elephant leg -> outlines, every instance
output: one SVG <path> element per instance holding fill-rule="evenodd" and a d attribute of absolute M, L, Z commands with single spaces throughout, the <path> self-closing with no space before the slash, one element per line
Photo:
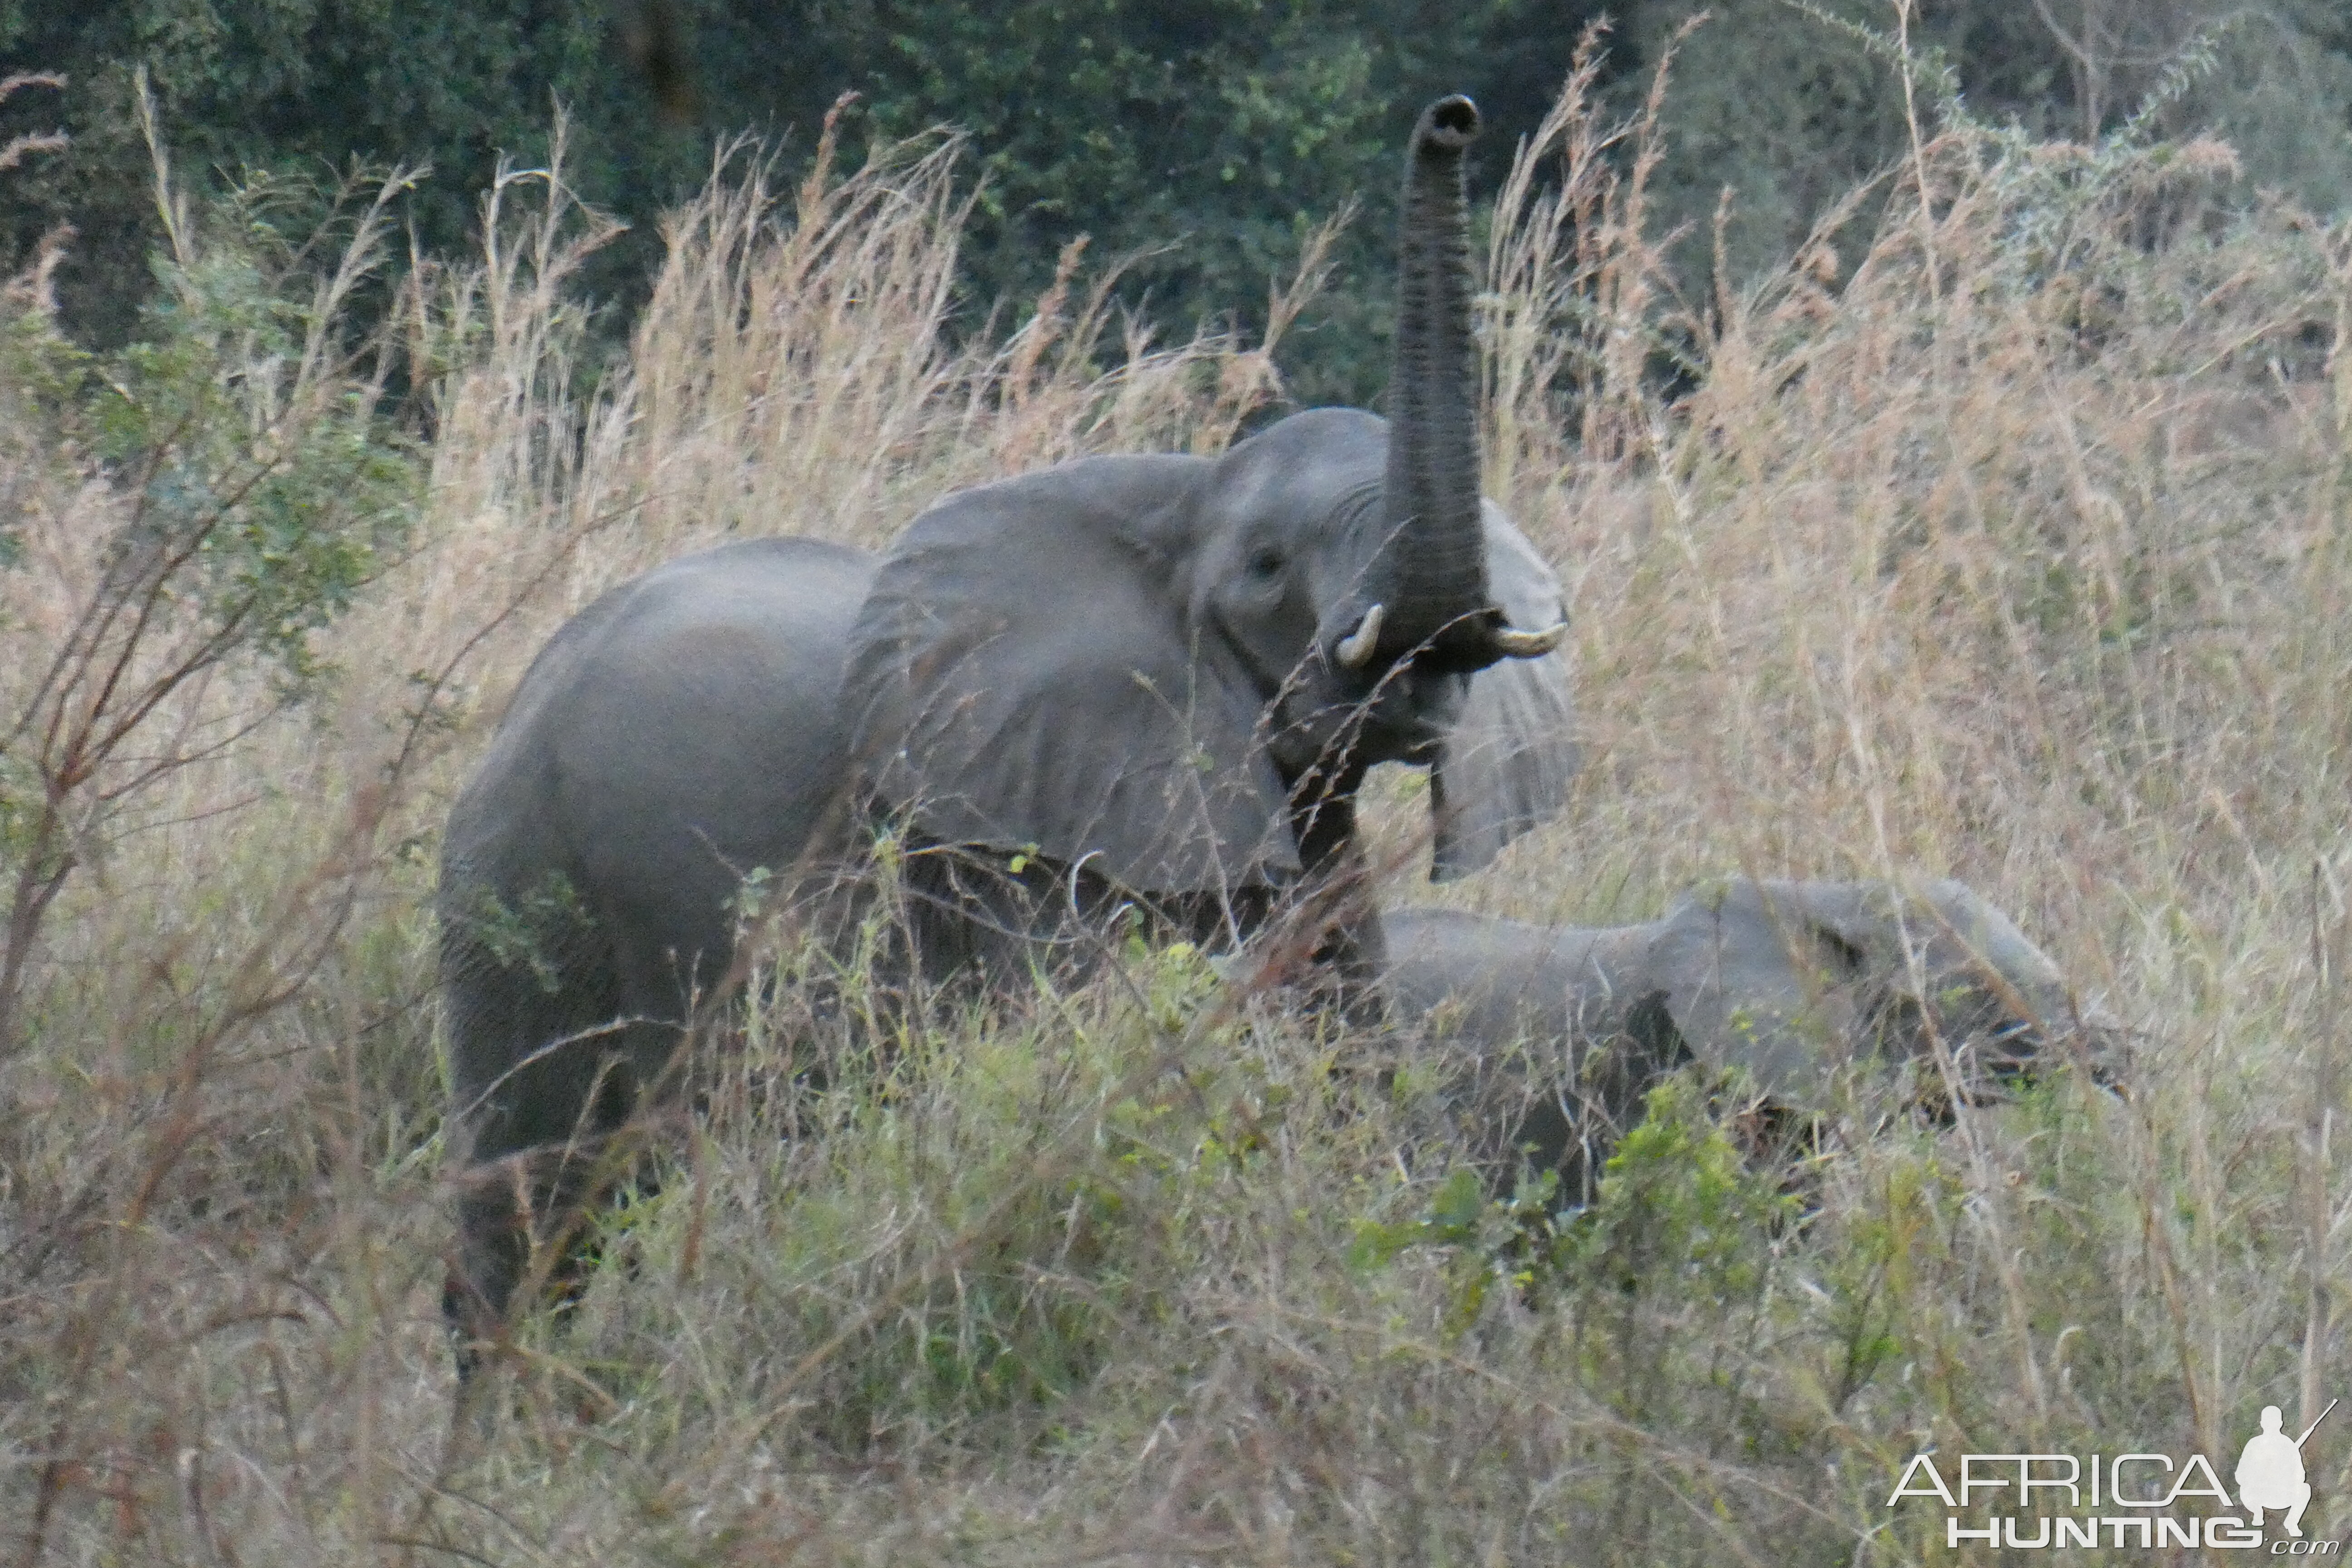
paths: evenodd
<path fill-rule="evenodd" d="M 526 1271 L 529 1249 L 527 1228 L 519 1218 L 522 1206 L 512 1193 L 499 1190 L 495 1175 L 478 1169 L 465 1173 L 457 1200 L 457 1255 L 445 1279 L 441 1309 L 455 1346 L 457 1375 L 461 1384 L 471 1382 L 481 1368 L 482 1348 L 503 1339 L 507 1327 L 506 1311 Z"/>
<path fill-rule="evenodd" d="M 457 1201 L 459 1262 L 446 1283 L 442 1308 L 458 1344 L 458 1370 L 462 1381 L 478 1370 L 481 1347 L 502 1341 L 518 1315 L 543 1303 L 565 1304 L 575 1297 L 584 1279 L 582 1227 L 597 1183 L 593 1142 L 587 1146 L 562 1146 L 528 1150 L 467 1169 Z"/>
<path fill-rule="evenodd" d="M 1330 1012 L 1356 1028 L 1375 1028 L 1386 1021 L 1387 1009 L 1381 980 L 1387 968 L 1387 949 L 1379 914 L 1358 889 L 1340 889 L 1345 904 L 1313 954 L 1308 995 L 1310 1005 Z"/>
<path fill-rule="evenodd" d="M 516 1128 L 493 1116 L 458 1182 L 458 1260 L 444 1290 L 444 1312 L 458 1341 L 461 1378 L 475 1370 L 479 1345 L 502 1340 L 518 1312 L 572 1300 L 584 1281 L 587 1215 L 614 1182 L 613 1134 L 625 1121 L 634 1094 L 624 1058 L 608 1049 L 589 1058 L 584 1039 L 550 1058 L 587 1079 L 570 1099 L 577 1108 L 571 1127 L 518 1142 Z M 591 1032 L 610 1038 L 614 1032 L 609 1023 Z"/>
<path fill-rule="evenodd" d="M 1487 1072 L 1504 1081 L 1474 1097 L 1474 1102 L 1519 1102 L 1506 1122 L 1506 1139 L 1491 1156 L 1498 1184 L 1545 1172 L 1556 1173 L 1558 1199 L 1568 1207 L 1587 1207 L 1594 1199 L 1605 1163 L 1627 1131 L 1642 1120 L 1648 1089 L 1693 1058 L 1658 994 L 1625 998 L 1608 994 L 1604 986 L 1597 996 L 1568 995 L 1566 1013 L 1538 1029 L 1532 1019 L 1522 1021 L 1520 1037 Z"/>
<path fill-rule="evenodd" d="M 502 1339 L 517 1308 L 572 1289 L 577 1272 L 569 1257 L 578 1243 L 582 1213 L 602 1181 L 610 1134 L 627 1120 L 636 1089 L 621 994 L 607 944 L 586 940 L 548 954 L 542 965 L 503 962 L 456 932 L 445 942 L 445 961 L 453 1090 L 452 1131 L 464 1151 L 457 1183 L 457 1249 L 444 1293 L 444 1312 L 458 1342 L 461 1376 L 474 1370 L 480 1344 Z"/>
<path fill-rule="evenodd" d="M 1006 988 L 1008 981 L 1026 978 L 1034 970 L 1065 983 L 1079 980 L 1112 948 L 1108 935 L 1131 898 L 1090 874 L 1029 858 L 1018 871 L 987 851 L 924 844 L 907 855 L 900 892 L 903 899 L 902 938 L 908 950 L 905 967 L 929 992 L 950 999 Z"/>
<path fill-rule="evenodd" d="M 613 919 L 619 1004 L 616 1018 L 599 1034 L 583 1111 L 561 1142 L 537 1151 L 535 1176 L 527 1189 L 531 1285 L 538 1301 L 561 1309 L 578 1300 L 596 1262 L 595 1217 L 633 1178 L 643 1194 L 654 1191 L 657 1182 L 641 1155 L 658 1140 L 653 1120 L 676 1113 L 687 1101 L 688 1053 L 698 1022 L 722 1010 L 732 998 L 719 992 L 728 976 L 732 934 L 714 921 L 699 935 L 709 946 L 684 958 L 618 917 Z"/>
<path fill-rule="evenodd" d="M 1309 873 L 1299 912 L 1322 932 L 1310 956 L 1307 997 L 1311 1007 L 1339 1016 L 1356 1027 L 1378 1027 L 1386 1018 L 1383 979 L 1391 967 L 1384 927 L 1371 891 L 1372 879 L 1357 831 L 1356 792 L 1361 785 L 1364 769 L 1356 766 L 1342 776 L 1334 794 L 1293 805 L 1293 829 L 1299 837 L 1301 859 Z"/>

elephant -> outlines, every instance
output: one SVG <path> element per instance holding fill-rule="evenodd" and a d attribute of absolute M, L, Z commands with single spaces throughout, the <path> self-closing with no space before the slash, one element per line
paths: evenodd
<path fill-rule="evenodd" d="M 2095 1045 L 2112 1036 L 2113 1021 L 2078 1009 L 2060 969 L 2000 910 L 1959 881 L 1807 881 L 1729 879 L 1685 892 L 1657 921 L 1613 928 L 1549 927 L 1429 907 L 1383 910 L 1391 956 L 1384 984 L 1398 1018 L 1420 1030 L 1480 1155 L 1500 1177 L 1525 1167 L 1558 1172 L 1565 1202 L 1587 1203 L 1615 1138 L 1640 1116 L 1646 1089 L 1678 1068 L 1695 1063 L 1711 1074 L 1743 1068 L 1760 1105 L 1802 1117 L 1828 1110 L 1839 1073 L 1873 1059 L 1910 1068 L 1926 1100 L 1981 1096 L 2028 1071 L 2055 1036 L 2079 1030 Z"/>
<path fill-rule="evenodd" d="M 495 1336 L 520 1287 L 545 1285 L 594 1183 L 593 1151 L 661 1091 L 688 1026 L 732 984 L 744 891 L 836 931 L 874 910 L 874 848 L 886 843 L 903 913 L 894 983 L 1020 984 L 1039 963 L 1080 962 L 1123 910 L 1194 941 L 1232 942 L 1305 910 L 1316 975 L 1340 1004 L 1381 966 L 1380 921 L 1362 892 L 1354 802 L 1368 768 L 1393 762 L 1430 768 L 1434 877 L 1463 876 L 1559 808 L 1576 765 L 1559 580 L 1497 505 L 1481 496 L 1462 161 L 1478 116 L 1462 97 L 1432 104 L 1414 127 L 1407 160 L 1391 416 L 1343 408 L 1296 412 L 1215 455 L 1097 456 L 947 495 L 878 555 L 804 539 L 747 540 L 670 563 L 604 595 L 560 630 L 526 672 L 478 769 L 450 812 L 437 896 L 461 1237 L 447 1306 L 462 1334 Z"/>

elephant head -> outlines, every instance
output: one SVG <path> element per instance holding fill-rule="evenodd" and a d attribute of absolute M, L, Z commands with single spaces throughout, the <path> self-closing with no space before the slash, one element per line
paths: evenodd
<path fill-rule="evenodd" d="M 1612 1147 L 1644 1113 L 1646 1093 L 1676 1069 L 1696 1064 L 1710 1082 L 1736 1069 L 1767 1119 L 1799 1124 L 1838 1114 L 1864 1073 L 1919 1110 L 1948 1115 L 1953 1100 L 1987 1100 L 2065 1060 L 2081 1063 L 2099 1087 L 2124 1088 L 2126 1031 L 2104 1008 L 2079 1004 L 2062 970 L 2000 910 L 1960 881 L 1764 881 L 1732 876 L 1684 892 L 1656 921 L 1609 928 L 1546 927 L 1444 909 L 1389 909 L 1382 918 L 1391 959 L 1382 982 L 1396 1015 L 1422 1026 L 1414 1059 L 1435 1072 L 1471 1141 L 1500 1181 L 1510 1181 L 1523 1158 L 1562 1175 L 1565 1199 L 1589 1204 Z"/>
<path fill-rule="evenodd" d="M 1480 498 L 1462 156 L 1478 124 L 1474 106 L 1457 96 L 1431 106 L 1412 134 L 1402 229 L 1401 309 L 1390 421 L 1357 409 L 1321 409 L 1293 415 L 1215 457 L 1098 457 L 957 494 L 918 519 L 885 562 L 854 633 L 845 695 L 860 772 L 884 809 L 905 814 L 929 840 L 1044 856 L 1144 894 L 1220 894 L 1277 888 L 1328 866 L 1352 838 L 1354 794 L 1368 767 L 1389 760 L 1433 766 L 1439 877 L 1471 869 L 1557 807 L 1573 767 L 1558 579 L 1497 508 Z"/>

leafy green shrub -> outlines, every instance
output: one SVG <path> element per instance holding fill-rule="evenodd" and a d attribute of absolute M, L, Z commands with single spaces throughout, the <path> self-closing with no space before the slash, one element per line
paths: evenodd
<path fill-rule="evenodd" d="M 0 322 L 0 401 L 11 426 L 0 459 L 25 507 L 0 532 L 17 575 L 1 632 L 18 646 L 22 675 L 5 689 L 8 727 L 0 739 L 0 873 L 10 911 L 0 959 L 0 1059 L 23 1048 L 27 987 L 44 917 L 78 868 L 100 855 L 122 819 L 162 781 L 219 752 L 218 729 L 240 735 L 305 695 L 323 673 L 313 642 L 407 540 L 420 498 L 422 468 L 408 441 L 378 413 L 385 358 L 346 338 L 350 295 L 379 265 L 385 205 L 401 185 L 394 180 L 358 205 L 342 255 L 325 269 L 310 247 L 325 236 L 283 233 L 274 220 L 282 193 L 265 183 L 238 189 L 198 222 L 164 190 L 176 248 L 157 265 L 163 287 L 142 341 L 111 355 L 90 354 L 67 340 L 45 309 L 22 305 Z M 266 670 L 268 685 L 190 735 L 206 687 Z M 33 581 L 23 556 L 37 546 L 54 575 Z"/>

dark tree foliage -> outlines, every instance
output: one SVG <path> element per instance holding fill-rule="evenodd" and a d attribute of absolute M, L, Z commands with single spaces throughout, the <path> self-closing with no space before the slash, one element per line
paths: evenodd
<path fill-rule="evenodd" d="M 1252 0 L 1170 0 L 1139 6 L 1118 0 L 1064 0 L 982 10 L 916 3 L 875 8 L 883 47 L 869 54 L 874 123 L 898 135 L 949 117 L 971 130 L 988 182 L 972 239 L 982 292 L 1031 293 L 1045 283 L 1062 244 L 1086 233 L 1098 258 L 1135 254 L 1129 276 L 1152 300 L 1156 319 L 1180 332 L 1203 315 L 1250 310 L 1274 279 L 1288 276 L 1308 231 L 1352 200 L 1362 211 L 1339 253 L 1339 279 L 1289 350 L 1294 389 L 1309 397 L 1370 397 L 1384 379 L 1397 151 L 1421 103 L 1445 91 L 1470 90 L 1502 132 L 1485 142 L 1477 175 L 1491 184 L 1507 169 L 1513 135 L 1532 130 L 1556 90 L 1590 5 L 1561 0 L 1448 6 L 1411 0 L 1371 5 L 1269 5 Z"/>
<path fill-rule="evenodd" d="M 49 222 L 71 221 L 79 235 L 59 286 L 68 321 L 99 342 L 117 341 L 133 326 L 156 223 L 147 184 L 148 155 L 133 115 L 132 68 L 144 65 L 176 163 L 188 170 L 258 168 L 320 177 L 342 170 L 354 157 L 374 164 L 430 163 L 435 174 L 414 198 L 409 216 L 427 248 L 463 244 L 501 151 L 527 163 L 544 156 L 553 104 L 561 100 L 576 118 L 573 174 L 585 192 L 635 219 L 647 219 L 707 166 L 707 139 L 698 129 L 667 125 L 616 46 L 612 7 L 540 0 L 122 0 L 99 6 L 62 0 L 18 0 L 1 37 L 10 69 L 40 67 L 68 75 L 60 117 L 76 145 L 22 181 L 0 238 L 16 250 Z"/>
<path fill-rule="evenodd" d="M 986 8 L 918 0 L 820 0 L 789 6 L 713 0 L 131 0 L 111 5 L 14 0 L 0 11 L 6 68 L 56 68 L 71 79 L 62 101 L 16 107 L 25 124 L 53 111 L 76 145 L 16 185 L 0 245 L 18 256 L 53 222 L 71 221 L 79 237 L 59 284 L 69 321 L 95 342 L 120 342 L 134 326 L 155 230 L 132 104 L 131 68 L 143 63 L 182 167 L 338 170 L 353 158 L 433 165 L 409 216 L 427 249 L 463 247 L 498 158 L 543 159 L 554 102 L 572 114 L 571 174 L 584 195 L 635 226 L 596 281 L 625 303 L 654 257 L 656 216 L 706 175 L 713 140 L 746 129 L 806 145 L 829 103 L 855 90 L 850 134 L 898 136 L 948 122 L 967 129 L 986 191 L 967 249 L 972 314 L 1043 288 L 1065 243 L 1086 234 L 1095 264 L 1140 252 L 1128 277 L 1165 335 L 1184 333 L 1206 313 L 1251 312 L 1294 264 L 1303 235 L 1354 197 L 1364 208 L 1339 257 L 1341 283 L 1301 330 L 1292 355 L 1308 395 L 1366 397 L 1384 376 L 1385 258 L 1398 145 L 1422 98 L 1466 87 L 1501 124 L 1479 173 L 1491 182 L 1507 165 L 1511 132 L 1531 129 L 1563 71 L 1590 0 L 1495 0 L 1473 5 L 1264 4 L 1252 0 L 1024 0 Z M 679 94 L 645 68 L 649 28 L 675 47 L 688 79 Z"/>
<path fill-rule="evenodd" d="M 2324 213 L 2352 205 L 2352 8 L 2339 0 L 2284 0 L 2257 9 L 2228 0 L 1916 0 L 1908 43 L 1922 64 L 1948 67 L 1966 112 L 1986 124 L 2017 123 L 2036 136 L 2085 141 L 2114 132 L 2145 111 L 2144 135 L 2179 137 L 2209 130 L 2232 143 L 2242 158 L 2246 188 L 2276 188 Z M 1618 43 L 1646 65 L 1695 12 L 1709 14 L 1681 50 L 1664 117 L 1669 153 L 1656 180 L 1660 226 L 1685 229 L 1676 254 L 1691 284 L 1711 282 L 1713 216 L 1725 188 L 1734 192 L 1724 244 L 1735 287 L 1791 255 L 1826 207 L 1906 152 L 1910 132 L 1893 47 L 1897 29 L 1895 0 L 1628 0 L 1615 7 Z M 1927 91 L 1917 105 L 1927 135 L 1937 130 L 1941 107 Z M 1620 78 L 1621 101 L 1642 84 Z"/>
<path fill-rule="evenodd" d="M 1383 380 L 1396 153 L 1418 104 L 1444 90 L 1472 92 L 1489 119 L 1472 178 L 1490 191 L 1549 102 L 1598 0 L 1014 0 L 987 7 L 924 0 L 0 0 L 0 69 L 65 71 L 65 93 L 18 93 L 0 132 L 64 126 L 74 148 L 17 172 L 0 221 L 0 265 L 16 258 L 56 222 L 78 230 L 60 290 L 77 333 L 103 345 L 134 331 L 155 229 L 130 82 L 143 63 L 181 166 L 326 174 L 352 161 L 431 163 L 408 216 L 426 249 L 461 250 L 499 156 L 538 163 L 558 100 L 572 115 L 571 175 L 583 195 L 634 225 L 593 283 L 625 308 L 657 253 L 656 216 L 707 175 L 713 142 L 747 129 L 805 150 L 828 104 L 851 90 L 850 140 L 961 125 L 987 188 L 966 247 L 968 319 L 1042 289 L 1066 242 L 1088 235 L 1094 266 L 1133 254 L 1126 288 L 1166 337 L 1223 314 L 1248 324 L 1312 227 L 1353 198 L 1362 205 L 1326 294 L 1283 350 L 1294 391 L 1307 400 L 1372 398 Z M 2258 12 L 2216 0 L 1920 0 L 1913 39 L 1950 61 L 1974 113 L 2071 137 L 2110 129 L 2158 92 L 2166 133 L 2212 124 L 2238 141 L 2251 178 L 2333 208 L 2352 186 L 2352 23 L 2338 0 L 2283 0 Z M 1736 190 L 1726 249 L 1738 278 L 1785 258 L 1825 205 L 1903 150 L 1900 81 L 1885 53 L 1835 22 L 1893 32 L 1888 0 L 1718 0 L 1677 63 L 1658 207 L 1694 232 L 1680 254 L 1695 285 L 1707 281 L 1709 218 L 1724 186 Z M 1610 90 L 1630 110 L 1664 45 L 1698 0 L 1622 0 L 1613 6 Z"/>

